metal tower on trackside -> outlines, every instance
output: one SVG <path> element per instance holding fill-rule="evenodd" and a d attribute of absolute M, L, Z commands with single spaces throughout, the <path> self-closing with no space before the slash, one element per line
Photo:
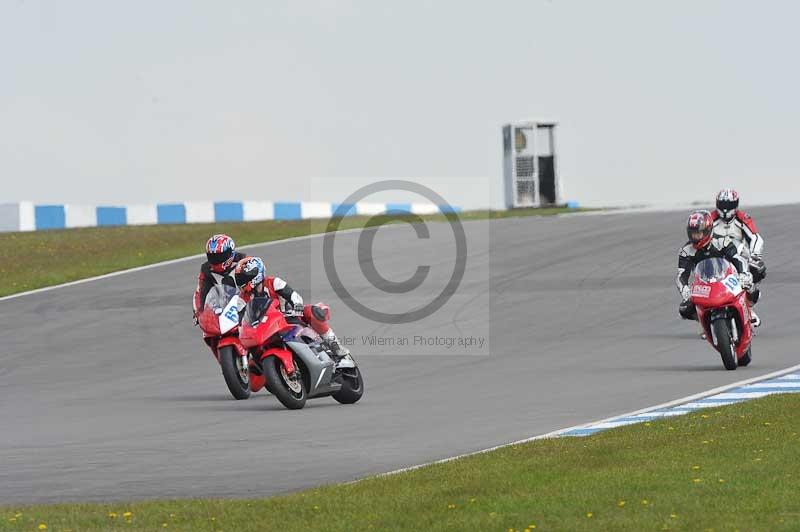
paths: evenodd
<path fill-rule="evenodd" d="M 557 123 L 550 121 L 528 121 L 503 125 L 503 136 L 505 203 L 507 208 L 539 207 L 559 204 L 562 200 L 561 187 L 557 169 L 556 158 L 555 131 Z"/>

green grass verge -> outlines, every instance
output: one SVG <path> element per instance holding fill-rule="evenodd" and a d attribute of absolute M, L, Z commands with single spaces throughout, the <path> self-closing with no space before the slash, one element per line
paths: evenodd
<path fill-rule="evenodd" d="M 204 224 L 107 227 L 30 232 L 0 233 L 0 247 L 3 259 L 0 263 L 0 296 L 7 295 L 177 258 L 203 253 L 206 240 L 212 233 L 228 233 L 240 245 L 278 240 L 327 231 L 328 220 L 315 220 Z M 461 220 L 490 219 L 521 216 L 542 216 L 576 211 L 562 208 L 544 208 L 507 211 L 471 211 L 458 214 Z M 382 224 L 395 218 L 379 217 L 346 217 L 342 221 L 339 229 L 349 229 Z M 446 220 L 441 214 L 421 217 L 427 220 Z"/>
<path fill-rule="evenodd" d="M 301 531 L 313 530 L 504 531 L 647 531 L 654 530 L 800 531 L 800 394 L 775 396 L 651 423 L 628 426 L 587 437 L 541 440 L 387 477 L 372 478 L 353 484 L 323 487 L 281 497 L 258 500 L 191 500 L 102 504 L 48 505 L 0 508 L 0 530 L 35 530 L 42 525 L 53 531 L 148 530 Z"/>

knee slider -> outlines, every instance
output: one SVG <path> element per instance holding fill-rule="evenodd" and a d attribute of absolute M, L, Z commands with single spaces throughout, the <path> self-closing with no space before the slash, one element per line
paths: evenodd
<path fill-rule="evenodd" d="M 312 314 L 317 320 L 324 322 L 330 320 L 330 309 L 326 304 L 322 303 L 318 303 L 311 306 L 311 310 Z"/>

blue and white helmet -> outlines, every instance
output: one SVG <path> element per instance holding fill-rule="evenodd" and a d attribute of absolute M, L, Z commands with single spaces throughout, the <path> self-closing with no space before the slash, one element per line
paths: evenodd
<path fill-rule="evenodd" d="M 243 289 L 247 286 L 251 289 L 255 288 L 265 280 L 266 272 L 266 268 L 262 259 L 258 257 L 248 257 L 239 262 L 236 269 L 235 274 L 236 284 Z"/>

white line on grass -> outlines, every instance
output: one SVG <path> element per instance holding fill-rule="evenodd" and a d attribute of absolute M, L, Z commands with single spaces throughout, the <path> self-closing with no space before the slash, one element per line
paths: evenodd
<path fill-rule="evenodd" d="M 409 467 L 399 469 L 355 480 L 351 483 L 359 482 L 371 478 L 393 475 L 433 465 L 440 464 L 468 457 L 486 453 L 503 448 L 542 439 L 558 437 L 564 433 L 578 429 L 593 427 L 602 423 L 611 423 L 620 418 L 625 417 L 635 416 L 656 410 L 672 407 L 693 402 L 703 398 L 718 394 L 730 389 L 774 378 L 800 370 L 800 364 L 757 377 L 740 381 L 688 396 L 668 402 L 627 413 L 619 414 L 604 419 L 557 430 L 547 433 L 480 450 Z M 732 403 L 725 403 L 719 406 L 726 406 Z"/>

